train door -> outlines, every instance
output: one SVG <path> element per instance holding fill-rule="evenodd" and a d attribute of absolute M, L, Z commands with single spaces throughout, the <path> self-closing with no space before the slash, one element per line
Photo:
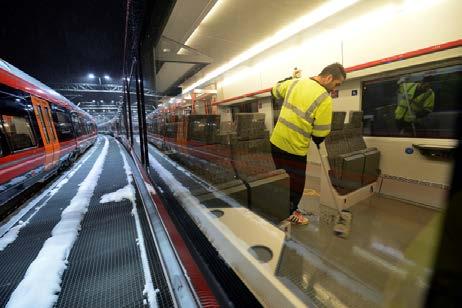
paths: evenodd
<path fill-rule="evenodd" d="M 60 150 L 60 146 L 52 122 L 50 107 L 47 101 L 32 96 L 32 101 L 34 108 L 34 110 L 39 126 L 40 133 L 44 144 L 45 152 L 45 170 L 49 170 L 55 166 L 59 162 Z"/>
<path fill-rule="evenodd" d="M 53 161 L 57 164 L 59 164 L 61 153 L 60 145 L 59 141 L 53 121 L 50 104 L 47 102 L 45 102 L 44 110 L 47 115 L 47 117 L 48 127 L 52 134 L 53 138 Z"/>

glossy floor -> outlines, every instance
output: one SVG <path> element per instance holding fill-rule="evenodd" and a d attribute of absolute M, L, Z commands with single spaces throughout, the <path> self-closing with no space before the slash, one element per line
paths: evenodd
<path fill-rule="evenodd" d="M 353 217 L 350 236 L 346 239 L 336 237 L 332 232 L 335 212 L 329 208 L 319 205 L 319 180 L 315 169 L 307 178 L 305 193 L 300 203 L 300 207 L 312 213 L 309 226 L 293 226 L 290 231 L 290 238 L 286 242 L 277 272 L 284 281 L 300 291 L 300 296 L 307 296 L 321 306 L 336 307 L 417 307 L 421 305 L 428 287 L 433 257 L 437 246 L 441 214 L 440 212 L 377 195 L 352 207 Z"/>

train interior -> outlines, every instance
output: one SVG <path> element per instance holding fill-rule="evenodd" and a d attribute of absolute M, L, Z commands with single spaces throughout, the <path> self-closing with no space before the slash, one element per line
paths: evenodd
<path fill-rule="evenodd" d="M 86 197 L 84 189 L 92 189 L 88 209 L 81 209 L 83 224 L 69 259 L 71 265 L 62 278 L 64 286 L 53 303 L 62 307 L 74 302 L 84 305 L 104 305 L 96 300 L 101 284 L 114 285 L 105 295 L 119 300 L 115 306 L 152 304 L 154 295 L 159 306 L 351 307 L 421 307 L 426 306 L 447 211 L 460 136 L 456 126 L 462 115 L 462 26 L 457 14 L 462 10 L 462 2 L 450 0 L 399 1 L 391 0 L 363 1 L 223 1 L 177 0 L 164 7 L 162 23 L 155 13 L 154 1 L 128 1 L 124 72 L 120 104 L 101 121 L 96 107 L 79 106 L 97 120 L 98 137 L 81 150 L 74 166 L 49 184 L 48 202 L 57 206 L 74 196 Z M 333 103 L 330 132 L 318 148 L 311 140 L 306 158 L 303 195 L 297 206 L 310 223 L 300 226 L 287 220 L 291 212 L 291 178 L 285 170 L 276 168 L 270 139 L 288 101 L 274 97 L 271 88 L 287 77 L 294 79 L 316 77 L 326 65 L 337 62 L 344 66 L 347 79 L 329 94 Z M 0 223 L 0 267 L 18 283 L 21 278 L 8 264 L 35 235 L 33 225 L 26 226 L 37 212 L 38 224 L 57 223 L 63 208 L 39 212 L 48 201 L 33 202 L 33 197 L 11 215 L 18 216 L 22 209 L 39 208 L 28 216 L 22 241 L 2 246 L 3 234 L 20 222 Z M 18 118 L 8 118 L 2 105 L 0 140 L 25 148 L 46 143 L 43 123 L 42 140 L 35 140 L 29 124 Z M 102 253 L 113 256 L 120 285 L 104 269 L 94 269 L 101 281 L 85 272 L 96 259 L 83 258 L 111 242 L 125 257 L 102 248 Z M 56 141 L 69 134 L 71 125 L 93 134 L 93 125 L 65 115 L 68 125 L 60 125 L 55 109 Z M 143 280 L 151 279 L 141 267 L 150 268 L 155 291 L 152 295 L 147 287 L 136 297 Z M 213 296 L 199 290 L 197 267 L 211 286 Z M 40 247 L 34 247 L 21 263 L 23 273 Z M 93 290 L 84 301 L 85 285 L 75 282 L 81 273 Z M 349 228 L 338 233 L 337 225 L 347 211 Z M 8 90 L 0 86 L 0 101 Z M 15 141 L 2 140 L 4 131 Z M 115 291 L 123 284 L 131 285 L 124 291 Z M 107 228 L 95 232 L 102 220 Z M 192 258 L 199 266 L 184 265 Z M 12 295 L 18 297 L 23 280 Z M 0 287 L 0 295 L 14 290 Z M 51 225 L 39 237 L 47 238 Z M 50 102 L 51 109 L 65 108 Z M 146 242 L 138 253 L 139 240 Z M 38 130 L 40 121 L 31 123 Z"/>

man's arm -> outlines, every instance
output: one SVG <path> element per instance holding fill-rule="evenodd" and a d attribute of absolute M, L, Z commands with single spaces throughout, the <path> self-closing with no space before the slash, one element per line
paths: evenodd
<path fill-rule="evenodd" d="M 288 87 L 292 81 L 292 78 L 286 78 L 286 79 L 282 81 L 277 83 L 272 89 L 271 94 L 275 99 L 284 99 L 287 92 Z"/>
<path fill-rule="evenodd" d="M 323 142 L 325 138 L 329 134 L 331 130 L 332 114 L 332 100 L 330 96 L 327 96 L 317 109 L 314 114 L 315 118 L 313 125 L 312 136 L 313 141 L 319 149 L 319 144 Z"/>

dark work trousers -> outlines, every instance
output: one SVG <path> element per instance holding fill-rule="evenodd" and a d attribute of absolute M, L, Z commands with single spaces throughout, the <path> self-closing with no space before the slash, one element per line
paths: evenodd
<path fill-rule="evenodd" d="M 285 151 L 272 144 L 271 145 L 271 151 L 274 163 L 277 169 L 284 169 L 290 178 L 290 211 L 289 215 L 298 208 L 298 204 L 302 196 L 304 191 L 306 172 L 307 156 L 301 156 L 292 154 Z"/>

